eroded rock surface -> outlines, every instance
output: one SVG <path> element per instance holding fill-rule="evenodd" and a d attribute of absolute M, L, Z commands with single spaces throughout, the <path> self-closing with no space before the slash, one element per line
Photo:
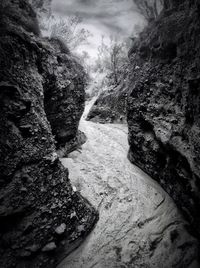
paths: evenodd
<path fill-rule="evenodd" d="M 98 85 L 100 93 L 97 98 L 87 115 L 87 119 L 94 122 L 107 123 L 126 123 L 127 111 L 126 109 L 127 105 L 127 97 L 129 90 L 127 86 L 127 80 L 129 72 L 128 63 L 123 66 L 123 69 L 119 75 L 119 82 L 117 85 L 112 83 L 111 77 L 105 77 L 104 81 L 102 85 Z M 92 88 L 95 93 L 95 89 Z"/>
<path fill-rule="evenodd" d="M 74 71 L 73 61 L 70 56 L 56 50 L 55 46 L 45 40 L 38 37 L 39 31 L 36 16 L 31 7 L 25 0 L 17 0 L 13 1 L 3 0 L 0 4 L 0 256 L 0 268 L 17 267 L 55 267 L 55 262 L 69 252 L 80 243 L 93 226 L 97 218 L 97 214 L 90 204 L 76 192 L 72 188 L 68 176 L 68 171 L 61 164 L 55 151 L 55 142 L 50 125 L 44 108 L 45 94 L 49 90 L 47 77 L 52 74 L 52 79 L 62 75 L 63 63 L 66 57 L 68 64 L 64 70 L 69 73 L 70 66 Z M 68 98 L 68 94 L 62 97 Z M 69 90 L 64 87 L 63 91 Z"/>
<path fill-rule="evenodd" d="M 199 106 L 200 100 L 200 91 L 199 87 L 200 71 L 200 42 L 199 38 L 200 32 L 199 1 L 166 1 L 164 11 L 159 18 L 146 29 L 135 43 L 130 52 L 130 56 L 132 64 L 130 86 L 131 93 L 128 99 L 128 110 L 129 142 L 130 146 L 129 159 L 140 167 L 159 182 L 175 201 L 177 205 L 181 208 L 187 218 L 193 225 L 193 230 L 196 235 L 200 235 L 200 142 L 199 138 L 200 130 Z"/>
<path fill-rule="evenodd" d="M 76 61 L 70 54 L 66 46 L 60 41 L 55 39 L 54 39 L 49 41 L 53 47 L 53 50 L 48 53 L 50 55 L 45 55 L 42 59 L 42 63 L 40 67 L 40 71 L 44 74 L 45 79 L 44 88 L 44 101 L 45 109 L 47 116 L 52 128 L 52 131 L 59 146 L 62 145 L 64 146 L 66 142 L 74 139 L 78 134 L 78 124 L 84 110 L 85 94 L 84 88 L 85 86 L 85 73 L 83 67 L 79 64 Z"/>
<path fill-rule="evenodd" d="M 121 123 L 126 122 L 126 105 L 127 95 L 128 91 L 126 87 L 124 89 L 124 84 L 113 89 L 106 91 L 102 92 L 97 99 L 89 112 L 86 119 L 94 122 L 107 123 L 112 123 L 116 122 Z"/>

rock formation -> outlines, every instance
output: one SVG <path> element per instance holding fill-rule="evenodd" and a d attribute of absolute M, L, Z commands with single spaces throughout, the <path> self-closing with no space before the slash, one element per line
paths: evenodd
<path fill-rule="evenodd" d="M 127 83 L 127 79 L 129 71 L 128 64 L 127 64 L 125 65 L 124 65 L 122 73 L 118 74 L 120 75 L 120 80 L 119 78 L 120 84 L 116 85 L 111 82 L 112 79 L 109 77 L 106 78 L 104 82 L 104 88 L 105 88 L 99 95 L 93 106 L 91 108 L 88 114 L 87 119 L 95 122 L 106 123 L 125 123 L 126 121 L 126 109 L 128 90 Z M 101 88 L 98 89 L 101 90 Z"/>
<path fill-rule="evenodd" d="M 40 67 L 40 70 L 45 78 L 44 89 L 44 95 L 45 93 L 44 101 L 45 109 L 47 116 L 52 128 L 52 131 L 59 145 L 63 145 L 76 137 L 78 132 L 78 124 L 84 110 L 85 94 L 84 88 L 85 84 L 85 73 L 83 67 L 78 64 L 69 53 L 68 49 L 65 46 L 60 40 L 55 39 L 50 41 L 53 47 L 53 51 L 50 52 L 47 58 L 45 54 Z"/>
<path fill-rule="evenodd" d="M 85 235 L 91 230 L 97 218 L 97 214 L 90 204 L 73 189 L 68 178 L 68 171 L 63 167 L 58 158 L 55 149 L 55 142 L 52 130 L 58 140 L 65 141 L 65 137 L 75 133 L 79 118 L 83 108 L 83 84 L 80 68 L 66 50 L 62 50 L 58 42 L 43 39 L 39 37 L 39 29 L 35 14 L 30 5 L 24 0 L 1 0 L 0 5 L 0 127 L 0 236 L 0 267 L 6 268 L 11 267 L 54 267 L 56 262 L 80 243 Z M 58 131 L 55 124 L 56 110 L 63 95 L 61 106 L 65 116 L 65 111 L 72 112 L 72 116 L 63 127 L 68 130 L 66 132 L 62 129 Z M 71 93 L 74 89 L 76 99 L 73 99 Z M 53 111 L 55 118 L 52 119 L 51 111 Z M 58 91 L 57 99 L 55 94 L 54 90 Z M 58 110 L 58 121 L 61 119 Z"/>
<path fill-rule="evenodd" d="M 107 90 L 102 92 L 97 99 L 89 112 L 87 118 L 87 120 L 103 123 L 121 123 L 126 122 L 126 108 L 127 90 L 126 86 L 124 89 L 124 84 L 112 89 L 107 91 Z"/>
<path fill-rule="evenodd" d="M 131 61 L 131 74 L 129 88 L 131 92 L 128 98 L 128 110 L 129 142 L 130 146 L 129 159 L 140 167 L 158 181 L 174 200 L 191 224 L 196 235 L 200 236 L 200 142 L 199 138 L 200 130 L 200 112 L 199 108 L 200 100 L 200 90 L 199 86 L 200 76 L 200 15 L 199 17 L 200 6 L 199 1 L 195 0 L 191 1 L 187 0 L 183 1 L 170 0 L 165 2 L 165 8 L 157 21 L 151 23 L 135 42 L 129 54 Z"/>

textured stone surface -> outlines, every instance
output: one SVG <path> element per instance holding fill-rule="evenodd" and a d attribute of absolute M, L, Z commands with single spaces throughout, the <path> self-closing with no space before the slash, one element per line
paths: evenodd
<path fill-rule="evenodd" d="M 70 153 L 76 150 L 81 150 L 81 146 L 87 141 L 87 137 L 86 137 L 85 133 L 84 133 L 80 131 L 78 131 L 78 133 L 74 139 L 72 139 L 68 142 L 62 147 L 60 147 L 57 151 L 57 153 L 59 157 L 67 157 L 69 153 Z"/>
<path fill-rule="evenodd" d="M 45 77 L 44 90 L 45 97 L 44 100 L 45 109 L 47 116 L 52 128 L 52 131 L 59 145 L 63 145 L 76 137 L 78 133 L 78 124 L 84 109 L 85 93 L 84 89 L 85 83 L 85 73 L 82 67 L 75 60 L 69 53 L 67 48 L 65 46 L 61 41 L 55 39 L 50 41 L 53 47 L 53 51 L 50 51 L 48 56 L 48 58 L 46 54 L 42 59 L 41 70 Z"/>
<path fill-rule="evenodd" d="M 97 214 L 90 204 L 72 189 L 68 176 L 68 172 L 61 164 L 55 151 L 55 143 L 51 128 L 44 107 L 45 95 L 48 90 L 48 79 L 50 72 L 57 77 L 62 74 L 62 66 L 58 63 L 60 54 L 61 59 L 65 57 L 55 46 L 37 36 L 39 32 L 35 14 L 25 0 L 17 0 L 13 1 L 3 0 L 0 4 L 0 256 L 0 267 L 54 267 L 56 260 L 66 254 L 81 242 L 85 235 L 90 231 L 96 220 Z M 55 230 L 62 224 L 66 225 L 65 231 L 59 236 Z M 69 58 L 66 70 L 72 68 L 73 60 Z"/>
<path fill-rule="evenodd" d="M 113 76 L 109 75 L 105 77 L 101 84 L 98 84 L 98 79 L 94 82 L 97 86 L 97 93 L 95 86 L 91 85 L 88 91 L 93 92 L 97 95 L 98 91 L 101 92 L 96 99 L 87 116 L 87 120 L 95 122 L 106 123 L 126 123 L 126 111 L 127 97 L 129 90 L 127 86 L 127 80 L 129 72 L 129 66 L 128 61 L 123 67 L 120 73 L 118 74 L 119 78 L 119 84 L 117 85 L 113 83 Z"/>
<path fill-rule="evenodd" d="M 103 123 L 120 122 L 126 122 L 126 106 L 127 94 L 128 92 L 126 86 L 124 89 L 124 84 L 123 84 L 111 90 L 105 91 L 101 93 L 95 102 L 87 116 L 87 120 Z"/>
<path fill-rule="evenodd" d="M 200 234 L 200 144 L 199 136 L 200 132 L 199 104 L 200 102 L 200 90 L 199 86 L 200 76 L 200 42 L 199 38 L 200 32 L 199 1 L 186 1 L 169 1 L 163 13 L 157 21 L 153 23 L 143 32 L 130 51 L 129 55 L 131 59 L 131 75 L 129 87 L 131 92 L 128 101 L 129 145 L 130 143 L 129 159 L 140 167 L 158 181 L 174 200 L 187 218 L 193 225 L 193 230 L 197 236 Z"/>

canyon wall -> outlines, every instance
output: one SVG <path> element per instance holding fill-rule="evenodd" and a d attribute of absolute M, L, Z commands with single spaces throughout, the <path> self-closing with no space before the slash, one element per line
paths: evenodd
<path fill-rule="evenodd" d="M 0 5 L 0 120 L 0 230 L 0 267 L 6 268 L 11 267 L 55 267 L 55 263 L 79 244 L 94 225 L 98 217 L 96 212 L 91 205 L 72 188 L 68 176 L 68 172 L 61 164 L 56 153 L 55 139 L 64 142 L 75 134 L 80 116 L 83 110 L 84 102 L 83 76 L 82 69 L 69 53 L 68 49 L 62 46 L 59 41 L 54 40 L 50 41 L 39 37 L 39 29 L 35 13 L 26 0 L 1 0 Z M 64 125 L 60 114 L 61 108 L 65 119 L 69 118 Z"/>
<path fill-rule="evenodd" d="M 84 110 L 85 102 L 85 93 L 84 89 L 86 83 L 85 79 L 86 75 L 82 66 L 76 62 L 72 55 L 70 55 L 69 51 L 63 42 L 57 39 L 53 39 L 49 41 L 53 49 L 48 55 L 43 55 L 40 66 L 40 70 L 45 78 L 44 89 L 44 106 L 47 117 L 52 127 L 52 131 L 59 146 L 64 146 L 68 142 L 76 137 L 78 133 L 78 129 L 79 121 Z"/>
<path fill-rule="evenodd" d="M 194 228 L 195 235 L 200 236 L 200 138 L 200 38 L 200 5 L 199 1 L 179 1 L 165 1 L 165 9 L 156 21 L 151 23 L 134 43 L 129 53 L 131 63 L 129 87 L 130 91 L 127 108 L 128 112 L 129 140 L 130 147 L 129 158 L 132 162 L 140 167 L 158 181 L 174 200 Z"/>

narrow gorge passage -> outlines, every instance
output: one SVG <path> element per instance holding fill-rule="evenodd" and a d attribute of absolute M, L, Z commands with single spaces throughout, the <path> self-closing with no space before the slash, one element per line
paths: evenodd
<path fill-rule="evenodd" d="M 101 124 L 85 121 L 83 116 L 81 123 L 80 128 L 86 135 L 88 139 L 81 149 L 70 154 L 68 158 L 62 159 L 63 165 L 69 169 L 71 182 L 81 194 L 89 200 L 99 211 L 99 220 L 95 228 L 80 247 L 65 259 L 61 263 L 58 268 L 101 268 L 110 267 L 114 268 L 121 267 L 164 267 L 199 267 L 195 264 L 196 248 L 196 242 L 194 238 L 188 234 L 185 228 L 185 222 L 180 214 L 171 198 L 167 195 L 157 183 L 135 166 L 131 164 L 127 158 L 128 145 L 127 138 L 127 126 L 114 124 Z M 87 112 L 90 105 L 88 105 L 85 110 Z"/>
<path fill-rule="evenodd" d="M 0 0 L 0 222 L 0 268 L 200 268 L 200 37 L 200 0 Z"/>

